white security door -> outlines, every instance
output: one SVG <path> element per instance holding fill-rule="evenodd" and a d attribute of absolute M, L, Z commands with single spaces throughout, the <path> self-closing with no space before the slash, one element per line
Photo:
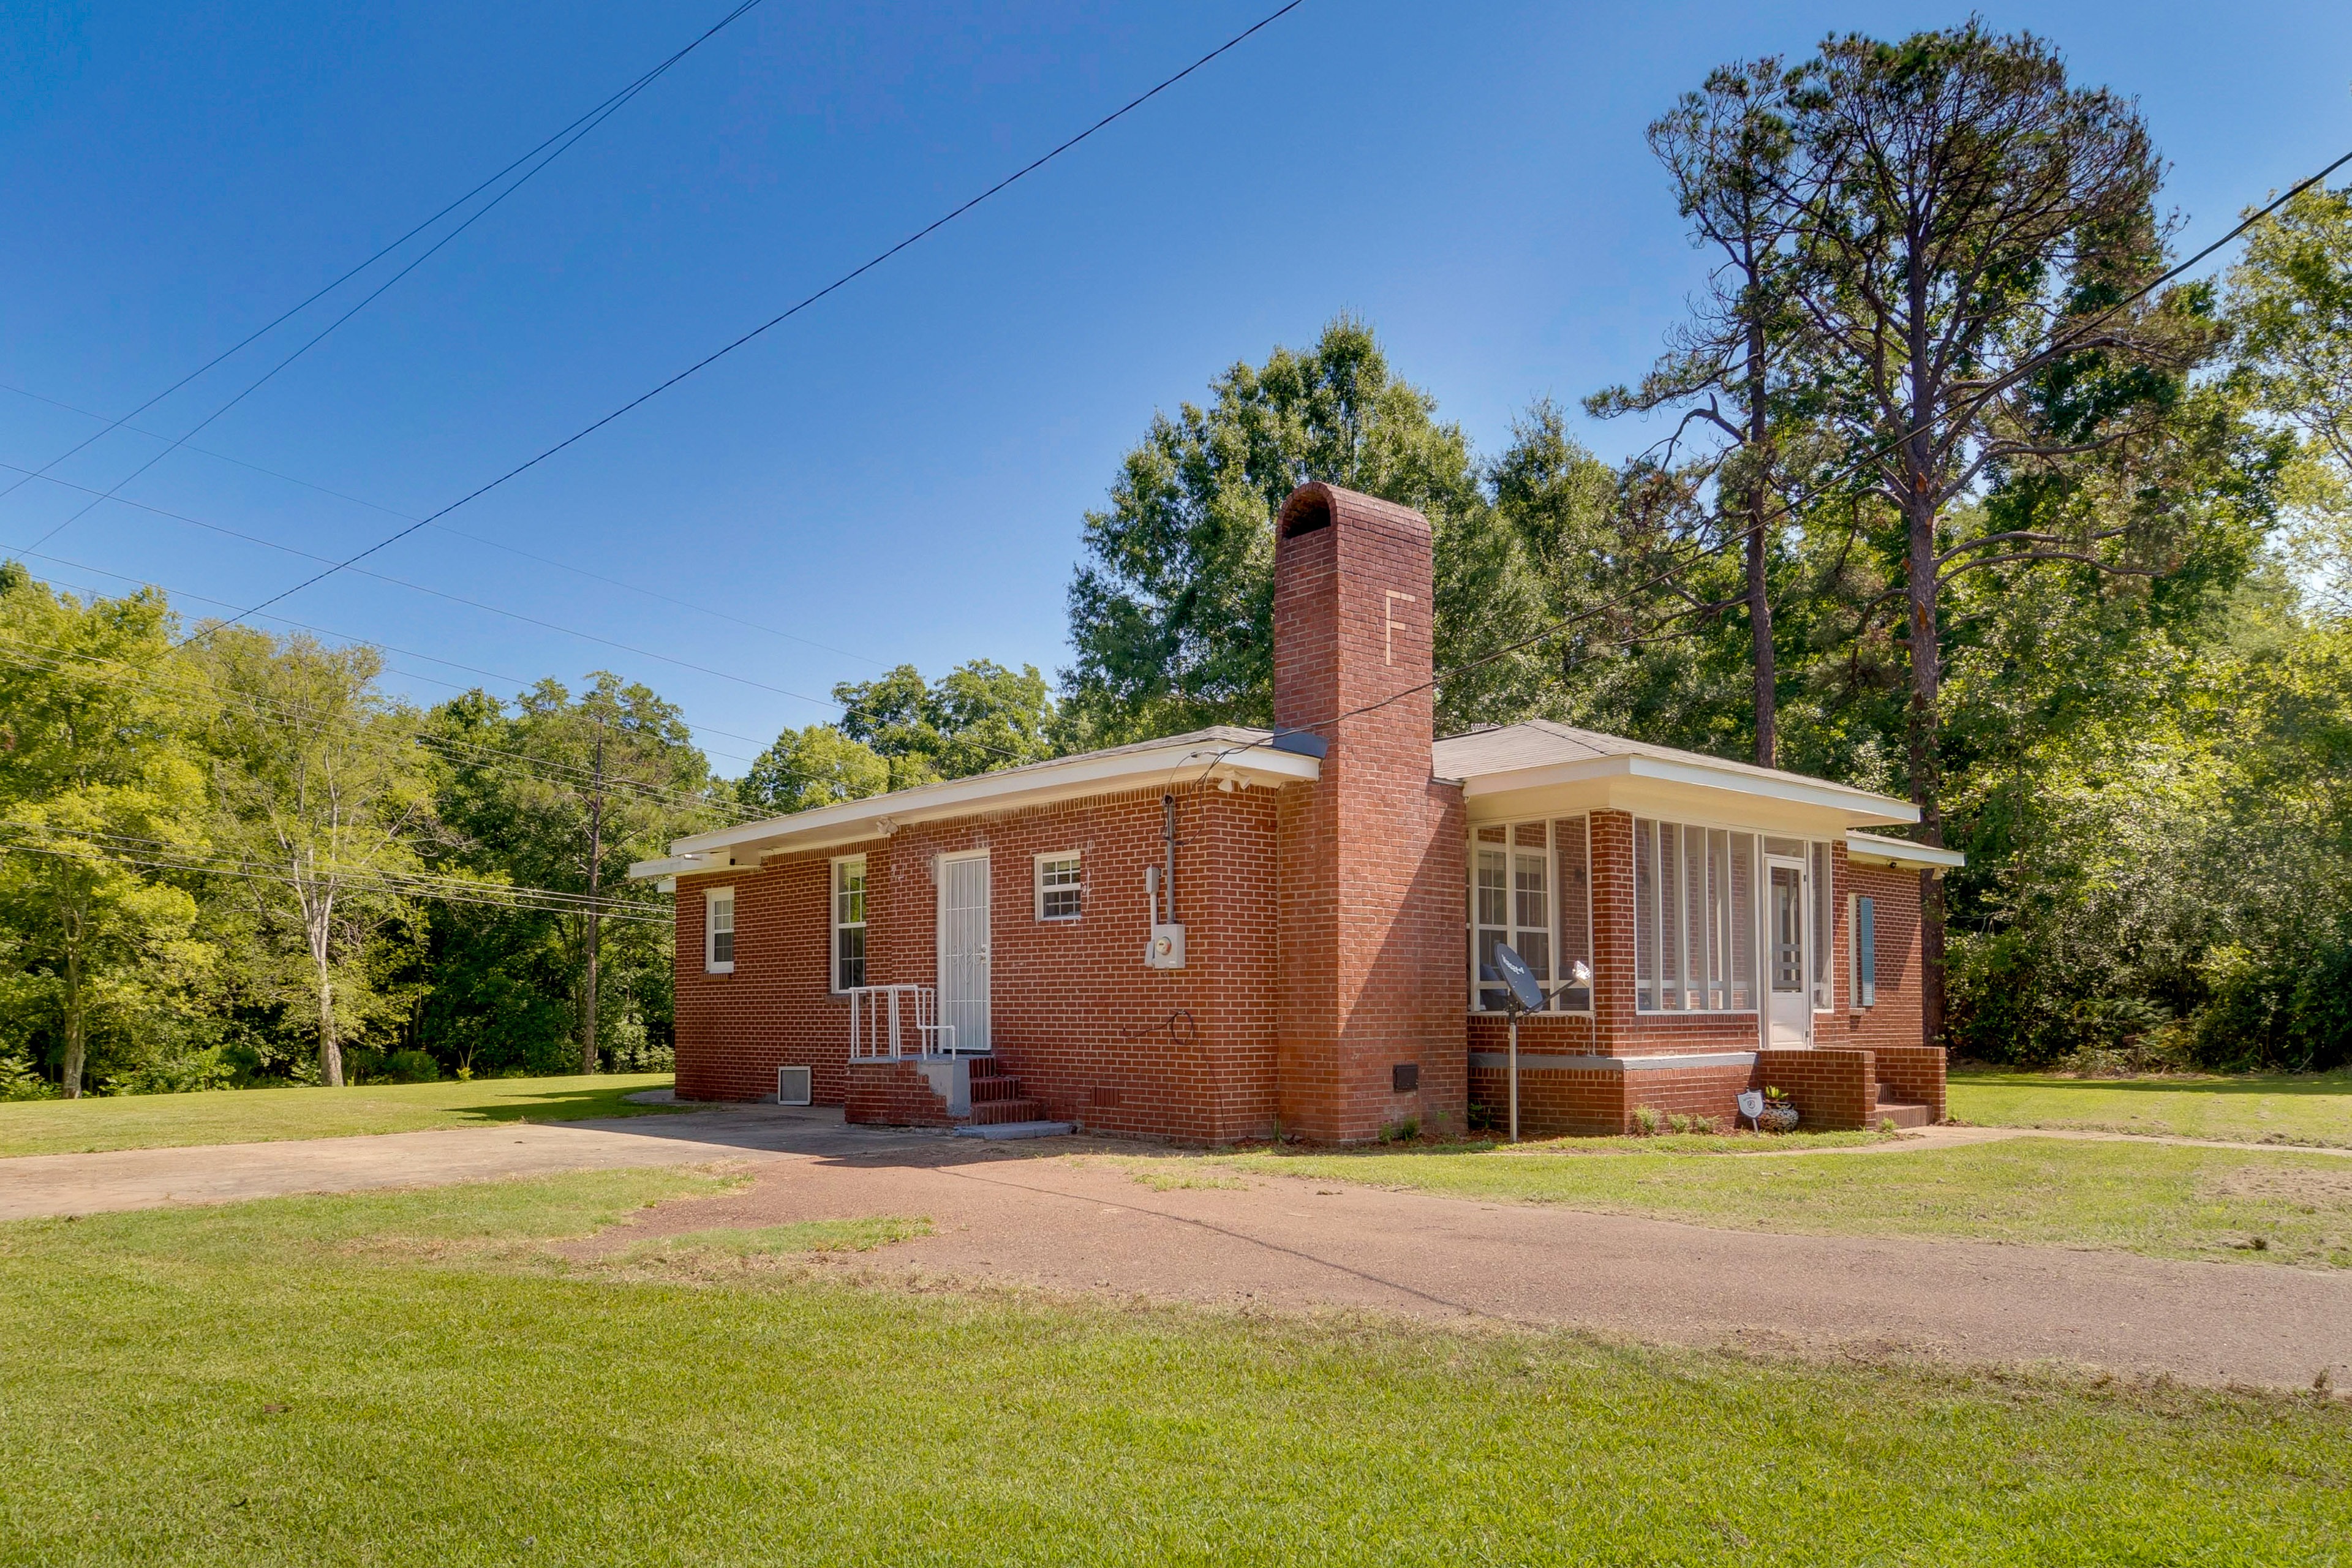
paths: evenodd
<path fill-rule="evenodd" d="M 1801 861 L 1769 860 L 1767 905 L 1765 910 L 1769 989 L 1768 1044 L 1775 1047 L 1805 1047 L 1811 1044 L 1811 1005 L 1808 980 L 1806 868 Z"/>
<path fill-rule="evenodd" d="M 952 1048 L 961 1055 L 991 1051 L 991 878 L 989 855 L 984 852 L 943 858 L 940 868 L 938 952 L 940 1022 L 953 1028 Z"/>

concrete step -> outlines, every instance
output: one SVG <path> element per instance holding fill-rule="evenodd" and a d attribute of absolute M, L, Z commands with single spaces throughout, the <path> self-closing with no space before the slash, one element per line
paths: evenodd
<path fill-rule="evenodd" d="M 1035 1138 L 1067 1135 L 1075 1131 L 1071 1123 L 1039 1120 L 1019 1121 L 966 1125 L 954 1129 L 955 1136 L 1001 1140 Z"/>
<path fill-rule="evenodd" d="M 1877 1101 L 1877 1121 L 1892 1121 L 1898 1128 L 1922 1128 L 1932 1124 L 1931 1110 L 1928 1103 L 1891 1099 L 1882 1095 Z"/>
<path fill-rule="evenodd" d="M 1047 1107 L 1041 1100 L 1026 1097 L 1018 1097 L 985 1101 L 975 1100 L 971 1108 L 971 1122 L 980 1125 L 1003 1124 L 1043 1119 Z"/>

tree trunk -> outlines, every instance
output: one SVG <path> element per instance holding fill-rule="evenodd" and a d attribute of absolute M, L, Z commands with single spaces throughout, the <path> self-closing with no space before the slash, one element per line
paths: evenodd
<path fill-rule="evenodd" d="M 585 919 L 586 951 L 583 990 L 581 1028 L 581 1071 L 591 1076 L 598 1071 L 600 918 L 592 903 Z M 601 836 L 603 793 L 604 742 L 603 726 L 600 720 L 596 746 L 593 792 L 590 805 L 589 845 L 587 872 L 588 892 L 593 900 L 601 891 Z"/>
<path fill-rule="evenodd" d="M 68 943 L 66 961 L 66 994 L 65 1003 L 66 1052 L 60 1073 L 62 1095 L 68 1100 L 80 1099 L 86 1058 L 87 1033 L 82 994 L 79 942 Z"/>
<path fill-rule="evenodd" d="M 1906 510 L 1909 538 L 1906 593 L 1911 685 L 1907 732 L 1911 798 L 1921 813 L 1915 837 L 1924 844 L 1942 847 L 1944 834 L 1940 805 L 1941 767 L 1939 735 L 1940 637 L 1937 619 L 1936 507 L 1924 480 L 1916 482 Z M 1935 870 L 1920 872 L 1920 919 L 1923 1038 L 1927 1044 L 1941 1044 L 1945 1012 L 1945 955 L 1942 885 Z"/>
<path fill-rule="evenodd" d="M 319 1063 L 322 1079 L 327 1087 L 344 1087 L 343 1067 L 333 1003 L 331 981 L 325 967 L 322 963 L 319 970 L 318 987 L 319 1026 L 320 1029 Z"/>
<path fill-rule="evenodd" d="M 1745 549 L 1747 598 L 1751 629 L 1756 760 L 1759 766 L 1777 768 L 1777 690 L 1771 609 L 1768 588 L 1769 489 L 1759 472 L 1748 495 L 1749 528 Z M 1762 322 L 1752 318 L 1748 324 L 1747 358 L 1748 446 L 1751 463 L 1768 461 L 1769 429 L 1767 363 L 1768 346 Z"/>
<path fill-rule="evenodd" d="M 1767 582 L 1766 492 L 1760 485 L 1750 495 L 1750 531 L 1746 542 L 1747 595 L 1751 628 L 1756 761 L 1759 766 L 1777 768 L 1777 696 L 1772 617 Z"/>

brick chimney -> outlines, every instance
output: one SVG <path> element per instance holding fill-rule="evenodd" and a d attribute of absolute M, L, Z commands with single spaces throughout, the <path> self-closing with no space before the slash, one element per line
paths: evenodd
<path fill-rule="evenodd" d="M 1277 1098 L 1284 1127 L 1316 1141 L 1362 1141 L 1407 1118 L 1459 1131 L 1465 1122 L 1466 1070 L 1463 824 L 1460 788 L 1431 778 L 1433 547 L 1431 525 L 1415 510 L 1317 482 L 1295 490 L 1277 516 L 1274 615 L 1276 725 L 1311 732 L 1328 743 L 1318 784 L 1284 791 L 1279 824 L 1280 911 Z"/>

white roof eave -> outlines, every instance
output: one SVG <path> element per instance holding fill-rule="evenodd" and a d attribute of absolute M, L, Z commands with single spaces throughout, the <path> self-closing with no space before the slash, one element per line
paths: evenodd
<path fill-rule="evenodd" d="M 1226 777 L 1272 786 L 1319 779 L 1321 763 L 1313 756 L 1261 744 L 1243 749 L 1191 741 L 1163 747 L 1129 749 L 964 778 L 690 836 L 672 842 L 670 857 L 633 865 L 630 875 L 638 878 L 755 869 L 758 855 L 821 848 L 885 837 L 899 826 L 1018 809 L 1167 783 L 1186 768 L 1185 780 Z M 1213 766 L 1203 766 L 1202 758 L 1222 752 Z M 737 849 L 754 850 L 749 860 L 735 858 Z"/>
<path fill-rule="evenodd" d="M 1961 851 L 1859 832 L 1849 832 L 1845 837 L 1850 859 L 1897 868 L 1949 869 L 1964 866 L 1967 858 Z"/>
<path fill-rule="evenodd" d="M 1832 812 L 1844 818 L 1846 826 L 1907 824 L 1917 821 L 1918 809 L 1908 802 L 1845 785 L 1793 773 L 1770 773 L 1707 766 L 1704 763 L 1628 752 L 1477 774 L 1464 782 L 1465 801 L 1557 787 L 1619 781 L 1630 784 L 1653 784 L 1742 797 L 1783 807 Z"/>

